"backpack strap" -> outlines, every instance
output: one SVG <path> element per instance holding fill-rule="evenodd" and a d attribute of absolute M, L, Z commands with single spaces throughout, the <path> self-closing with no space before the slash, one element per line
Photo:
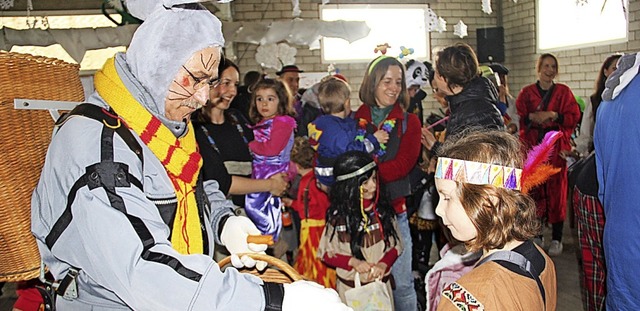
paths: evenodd
<path fill-rule="evenodd" d="M 404 116 L 402 123 L 402 134 L 404 135 L 406 133 L 408 121 L 408 112 L 406 111 L 403 112 L 403 118 Z"/>
<path fill-rule="evenodd" d="M 125 127 L 117 116 L 102 108 L 95 105 L 85 103 L 79 105 L 67 114 L 63 116 L 56 122 L 56 126 L 61 127 L 71 116 L 78 115 L 93 119 L 103 124 L 100 146 L 100 161 L 87 167 L 84 174 L 75 182 L 67 196 L 67 205 L 61 216 L 57 220 L 51 229 L 45 240 L 47 246 L 52 249 L 60 235 L 64 232 L 72 220 L 71 206 L 74 202 L 78 190 L 86 186 L 90 189 L 101 187 L 105 189 L 112 207 L 126 214 L 126 209 L 122 200 L 115 192 L 115 187 L 126 187 L 135 186 L 142 190 L 142 182 L 130 173 L 126 164 L 114 162 L 113 137 L 116 132 L 121 137 L 142 162 L 143 156 L 141 147 L 128 128 Z"/>
<path fill-rule="evenodd" d="M 515 265 L 524 272 L 531 278 L 535 280 L 537 284 L 541 294 L 545 308 L 546 310 L 546 296 L 544 288 L 542 283 L 539 277 L 539 273 L 535 269 L 535 268 L 529 260 L 521 254 L 510 250 L 506 250 L 504 251 L 498 251 L 491 254 L 487 256 L 478 262 L 476 266 L 477 267 L 489 261 L 496 261 L 496 263 L 501 262 L 506 262 L 511 263 Z"/>

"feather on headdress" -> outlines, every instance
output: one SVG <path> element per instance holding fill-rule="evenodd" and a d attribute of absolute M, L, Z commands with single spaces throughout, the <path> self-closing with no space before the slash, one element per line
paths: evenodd
<path fill-rule="evenodd" d="M 553 151 L 557 141 L 564 135 L 558 131 L 550 131 L 545 136 L 540 144 L 532 148 L 528 153 L 524 165 L 522 175 L 522 192 L 527 193 L 533 188 L 543 183 L 551 176 L 562 170 L 547 163 Z"/>

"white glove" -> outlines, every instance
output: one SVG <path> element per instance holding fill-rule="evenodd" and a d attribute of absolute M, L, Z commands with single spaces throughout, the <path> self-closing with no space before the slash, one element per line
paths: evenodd
<path fill-rule="evenodd" d="M 251 220 L 243 216 L 229 216 L 221 232 L 220 239 L 223 244 L 231 254 L 231 261 L 233 266 L 238 269 L 244 267 L 253 268 L 255 265 L 257 269 L 261 271 L 265 269 L 268 263 L 261 261 L 257 262 L 246 255 L 239 259 L 237 255 L 239 253 L 264 253 L 268 246 L 265 244 L 261 244 L 247 243 L 247 235 L 260 235 L 261 233 L 251 221 Z"/>
<path fill-rule="evenodd" d="M 335 290 L 329 288 L 325 288 L 317 283 L 308 281 L 301 280 L 288 284 L 284 284 L 284 294 L 282 307 L 282 311 L 296 311 L 300 310 L 315 311 L 323 311 L 327 310 L 338 311 L 353 311 L 351 308 L 342 303 L 339 296 Z"/>

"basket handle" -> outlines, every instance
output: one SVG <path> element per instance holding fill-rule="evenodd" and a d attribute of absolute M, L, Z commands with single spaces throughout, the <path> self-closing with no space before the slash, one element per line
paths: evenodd
<path fill-rule="evenodd" d="M 277 268 L 283 272 L 287 275 L 294 281 L 303 280 L 303 277 L 295 269 L 285 262 L 275 257 L 264 254 L 256 253 L 238 253 L 237 255 L 240 257 L 247 255 L 251 258 L 255 260 L 265 261 L 270 266 Z M 219 267 L 222 268 L 231 263 L 231 256 L 227 256 L 218 262 Z"/>

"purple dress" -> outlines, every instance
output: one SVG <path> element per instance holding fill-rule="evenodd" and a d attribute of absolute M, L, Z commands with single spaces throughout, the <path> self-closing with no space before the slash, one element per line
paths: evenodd
<path fill-rule="evenodd" d="M 296 125 L 295 119 L 289 116 L 277 116 L 273 118 L 264 120 L 253 126 L 254 140 L 248 145 L 253 154 L 252 179 L 266 179 L 277 173 L 287 172 L 289 168 L 290 154 L 293 145 L 294 137 L 293 131 Z M 280 198 L 273 196 L 269 191 L 246 194 L 245 207 L 247 215 L 253 222 L 263 235 L 272 235 L 275 241 L 278 237 L 282 226 L 282 203 Z"/>

